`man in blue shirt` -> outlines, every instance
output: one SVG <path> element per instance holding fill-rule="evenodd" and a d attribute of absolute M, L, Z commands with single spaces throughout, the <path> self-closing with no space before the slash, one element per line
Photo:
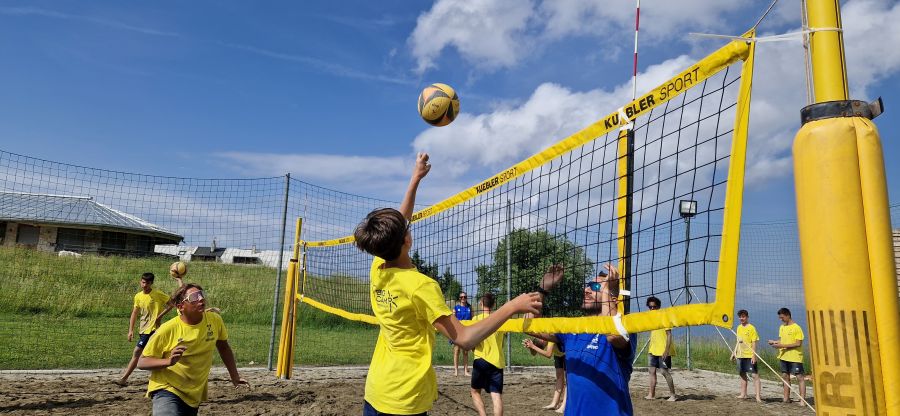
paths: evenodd
<path fill-rule="evenodd" d="M 633 415 L 633 410 L 628 387 L 632 370 L 635 339 L 633 335 L 626 338 L 620 335 L 588 334 L 530 334 L 546 341 L 555 342 L 562 346 L 565 352 L 567 381 L 568 385 L 565 412 L 567 416 L 596 414 L 609 415 Z M 585 283 L 583 308 L 588 315 L 601 316 L 616 316 L 619 291 L 619 274 L 614 266 L 606 264 L 607 272 L 601 271 L 591 282 Z M 558 285 L 563 276 L 563 266 L 553 265 L 543 277 L 540 292 L 544 295 Z"/>
<path fill-rule="evenodd" d="M 458 298 L 458 302 L 454 308 L 454 313 L 458 321 L 471 320 L 472 318 L 472 314 L 470 305 L 467 301 L 467 296 L 466 292 L 461 292 Z M 471 375 L 468 369 L 468 359 L 469 353 L 467 350 L 461 349 L 451 341 L 450 342 L 453 346 L 454 375 L 458 377 L 458 360 L 461 351 L 463 355 L 464 373 L 467 377 Z"/>

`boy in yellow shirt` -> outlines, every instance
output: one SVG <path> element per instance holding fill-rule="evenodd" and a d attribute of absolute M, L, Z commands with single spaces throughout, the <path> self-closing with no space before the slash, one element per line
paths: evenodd
<path fill-rule="evenodd" d="M 419 152 L 407 190 L 399 210 L 388 208 L 378 209 L 369 213 L 354 231 L 355 242 L 358 248 L 376 257 L 373 262 L 370 274 L 370 301 L 380 329 L 366 381 L 363 415 L 413 415 L 424 414 L 431 409 L 437 397 L 436 375 L 431 365 L 435 328 L 462 349 L 472 349 L 499 328 L 506 320 L 518 313 L 538 312 L 542 306 L 538 292 L 520 295 L 484 319 L 470 326 L 463 326 L 447 306 L 438 283 L 433 279 L 418 272 L 410 259 L 409 252 L 412 246 L 412 236 L 409 230 L 418 185 L 430 170 L 429 155 Z"/>
<path fill-rule="evenodd" d="M 152 287 L 155 277 L 153 273 L 147 272 L 140 277 L 140 291 L 134 295 L 133 308 L 130 317 L 127 338 L 130 343 L 133 339 L 135 323 L 140 315 L 138 335 L 139 339 L 133 351 L 133 355 L 121 377 L 115 384 L 126 387 L 128 379 L 137 365 L 140 356 L 150 338 L 159 326 L 160 318 L 165 314 L 164 310 L 169 299 L 168 295 L 161 291 Z"/>
<path fill-rule="evenodd" d="M 667 401 L 676 401 L 676 396 L 673 379 L 669 370 L 672 366 L 671 355 L 674 355 L 674 345 L 671 330 L 667 328 L 651 331 L 649 349 L 648 348 L 649 363 L 648 368 L 650 377 L 648 395 L 644 398 L 650 400 L 655 399 L 655 393 L 657 382 L 657 372 L 661 373 L 665 379 L 670 393 Z M 661 306 L 661 300 L 651 295 L 646 302 L 646 306 L 651 310 L 658 310 Z"/>
<path fill-rule="evenodd" d="M 233 352 L 228 342 L 228 332 L 219 313 L 205 311 L 206 297 L 201 287 L 195 284 L 188 284 L 178 289 L 173 295 L 173 300 L 180 312 L 179 316 L 164 323 L 150 340 L 138 363 L 138 368 L 151 371 L 147 394 L 152 400 L 152 414 L 157 415 L 196 415 L 201 402 L 207 398 L 207 383 L 212 361 L 212 351 L 216 349 L 227 369 L 233 386 L 248 385 L 238 373 Z"/>
<path fill-rule="evenodd" d="M 504 333 L 496 332 L 477 345 L 474 352 L 475 359 L 473 365 L 471 380 L 471 393 L 474 405 L 480 416 L 486 416 L 485 406 L 481 396 L 481 391 L 485 390 L 490 394 L 493 406 L 493 416 L 503 416 L 502 394 L 503 386 L 503 370 L 505 366 L 504 341 Z M 481 313 L 472 319 L 474 323 L 483 320 L 489 316 L 495 305 L 494 293 L 487 292 L 481 298 Z"/>
<path fill-rule="evenodd" d="M 802 342 L 804 338 L 802 328 L 792 320 L 790 309 L 784 308 L 778 309 L 778 316 L 782 323 L 779 329 L 779 340 L 769 340 L 768 344 L 778 350 L 778 357 L 780 361 L 783 381 L 783 402 L 790 403 L 790 377 L 792 373 L 798 380 L 800 397 L 805 400 L 805 380 L 803 362 Z M 802 399 L 799 403 L 802 407 L 804 403 Z"/>
<path fill-rule="evenodd" d="M 731 356 L 731 361 L 737 361 L 739 373 L 741 380 L 741 393 L 737 399 L 747 399 L 748 378 L 746 374 L 753 373 L 756 402 L 762 403 L 760 392 L 761 388 L 757 365 L 756 348 L 759 337 L 755 326 L 749 323 L 749 313 L 745 310 L 739 310 L 737 314 L 739 318 L 740 325 L 736 328 L 737 340 Z"/>

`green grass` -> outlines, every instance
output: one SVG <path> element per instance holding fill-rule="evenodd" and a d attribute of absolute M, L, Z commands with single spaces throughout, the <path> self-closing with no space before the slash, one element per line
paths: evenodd
<path fill-rule="evenodd" d="M 125 366 L 135 344 L 126 340 L 127 327 L 133 296 L 139 289 L 139 276 L 149 270 L 157 275 L 156 287 L 168 293 L 175 289 L 175 283 L 166 273 L 171 260 L 156 258 L 88 257 L 63 257 L 27 249 L 0 247 L 0 328 L 0 369 L 100 368 Z M 202 284 L 210 297 L 209 305 L 221 308 L 239 366 L 265 365 L 268 357 L 276 270 L 261 266 L 191 262 L 186 281 Z M 300 309 L 295 354 L 295 365 L 368 365 L 378 332 L 375 327 L 350 321 L 304 306 Z M 719 339 L 694 338 L 692 348 L 694 367 L 733 374 L 735 366 L 729 359 L 729 351 Z M 552 360 L 530 354 L 521 346 L 522 334 L 512 334 L 511 362 L 515 365 L 552 365 Z M 334 296 L 345 285 L 359 283 L 337 277 L 328 279 L 309 279 L 311 292 Z M 452 349 L 445 338 L 438 334 L 433 357 L 435 365 L 452 364 Z M 368 299 L 346 299 L 344 303 L 334 305 L 359 311 Z M 683 342 L 674 358 L 676 367 L 685 367 Z M 777 363 L 772 352 L 763 346 L 764 358 L 773 366 Z M 759 373 L 768 378 L 772 373 L 761 367 Z M 645 365 L 646 357 L 639 357 L 637 366 Z"/>

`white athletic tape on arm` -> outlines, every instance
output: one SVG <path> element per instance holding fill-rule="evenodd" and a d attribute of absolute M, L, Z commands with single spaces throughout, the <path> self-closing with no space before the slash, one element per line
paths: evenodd
<path fill-rule="evenodd" d="M 618 314 L 613 317 L 613 321 L 619 334 L 627 340 L 625 341 L 629 341 L 629 334 L 622 322 L 622 314 Z"/>

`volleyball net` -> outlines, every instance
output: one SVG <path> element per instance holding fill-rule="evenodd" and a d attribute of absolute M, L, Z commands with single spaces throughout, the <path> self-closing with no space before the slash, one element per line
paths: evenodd
<path fill-rule="evenodd" d="M 548 317 L 509 320 L 501 330 L 515 332 L 618 333 L 611 317 L 586 317 L 582 305 L 584 287 L 608 262 L 622 269 L 620 308 L 626 313 L 621 321 L 628 332 L 692 325 L 732 326 L 754 44 L 737 39 L 692 65 L 669 80 L 603 118 L 534 155 L 438 203 L 415 211 L 412 221 L 413 261 L 420 271 L 438 281 L 450 306 L 462 290 L 473 297 L 491 291 L 501 302 L 536 289 L 545 270 L 554 263 L 566 267 L 561 284 L 552 291 L 544 306 Z M 296 270 L 296 298 L 305 304 L 351 320 L 376 323 L 370 307 L 369 276 L 372 258 L 355 247 L 350 231 L 374 206 L 354 204 L 317 208 L 329 212 L 331 228 L 344 233 L 317 240 L 302 229 L 296 238 L 303 262 Z M 661 298 L 665 307 L 656 311 L 643 310 L 649 296 Z"/>

